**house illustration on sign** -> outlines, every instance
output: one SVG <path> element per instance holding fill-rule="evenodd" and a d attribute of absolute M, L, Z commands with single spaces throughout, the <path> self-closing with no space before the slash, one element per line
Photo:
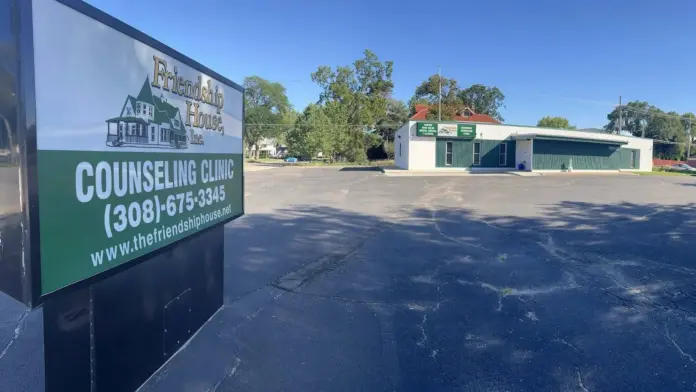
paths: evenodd
<path fill-rule="evenodd" d="M 166 101 L 163 96 L 159 97 L 153 96 L 148 76 L 145 81 L 137 97 L 129 95 L 126 99 L 119 117 L 107 120 L 107 146 L 113 147 L 130 146 L 168 148 L 188 148 L 186 129 L 182 120 L 180 110 Z"/>

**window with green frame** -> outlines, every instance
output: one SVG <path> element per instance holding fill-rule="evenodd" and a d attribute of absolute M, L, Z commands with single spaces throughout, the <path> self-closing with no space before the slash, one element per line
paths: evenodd
<path fill-rule="evenodd" d="M 473 145 L 473 165 L 480 165 L 481 161 L 481 143 L 479 142 L 474 142 Z"/>

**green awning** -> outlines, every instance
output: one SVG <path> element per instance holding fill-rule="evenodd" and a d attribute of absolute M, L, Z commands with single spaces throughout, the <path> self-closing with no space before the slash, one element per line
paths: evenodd
<path fill-rule="evenodd" d="M 619 145 L 623 145 L 628 143 L 627 141 L 613 140 L 600 139 L 592 138 L 575 138 L 565 137 L 543 136 L 538 136 L 534 139 L 547 140 L 565 141 L 572 142 L 578 142 L 595 143 L 606 144 Z"/>
<path fill-rule="evenodd" d="M 574 142 L 595 143 L 613 145 L 624 145 L 628 143 L 628 140 L 618 138 L 614 139 L 593 137 L 584 135 L 576 137 L 563 136 L 546 134 L 533 133 L 531 134 L 524 134 L 512 135 L 512 138 L 518 140 L 528 140 L 532 139 L 561 141 Z"/>

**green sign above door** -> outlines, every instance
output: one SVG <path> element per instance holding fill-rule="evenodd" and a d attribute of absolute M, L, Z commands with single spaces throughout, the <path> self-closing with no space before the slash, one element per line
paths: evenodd
<path fill-rule="evenodd" d="M 458 124 L 457 129 L 457 136 L 460 138 L 470 139 L 474 139 L 476 136 L 476 125 L 474 124 Z"/>
<path fill-rule="evenodd" d="M 438 128 L 437 123 L 428 123 L 420 122 L 418 123 L 417 124 L 417 129 L 416 136 L 437 136 L 437 130 Z"/>

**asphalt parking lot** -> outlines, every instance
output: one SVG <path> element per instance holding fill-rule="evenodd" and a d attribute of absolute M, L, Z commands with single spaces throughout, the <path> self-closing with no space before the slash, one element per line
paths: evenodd
<path fill-rule="evenodd" d="M 696 264 L 696 178 L 588 175 L 525 177 L 387 177 L 373 171 L 314 168 L 279 168 L 246 174 L 247 215 L 226 227 L 225 307 L 141 390 L 146 391 L 687 391 L 696 390 Z M 37 323 L 29 319 L 0 361 L 17 359 Z M 17 323 L 5 315 L 7 328 L 0 330 L 0 354 Z"/>

